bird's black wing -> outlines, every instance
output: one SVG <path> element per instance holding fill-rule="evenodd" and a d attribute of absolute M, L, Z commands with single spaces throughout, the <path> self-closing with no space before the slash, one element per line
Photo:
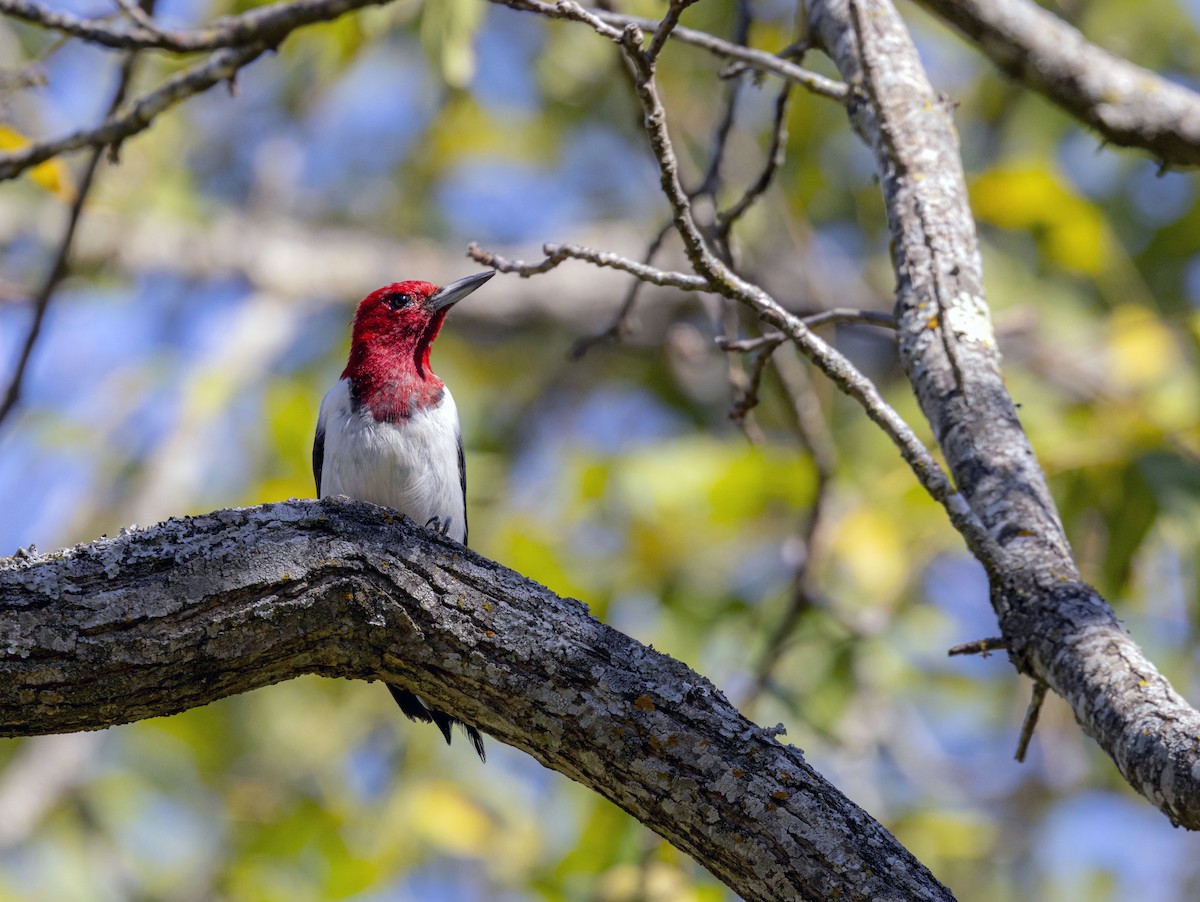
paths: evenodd
<path fill-rule="evenodd" d="M 315 435 L 312 456 L 313 470 L 317 497 L 321 498 L 321 487 L 325 437 L 325 427 L 323 421 L 319 418 Z M 462 465 L 460 452 L 460 470 Z"/>
<path fill-rule="evenodd" d="M 477 728 L 467 724 L 441 711 L 431 708 L 417 695 L 411 691 L 388 684 L 388 689 L 401 710 L 410 720 L 427 723 L 432 722 L 439 728 L 447 743 L 451 744 L 453 726 L 457 724 L 463 728 L 481 761 L 486 761 L 486 754 L 482 737 Z"/>
<path fill-rule="evenodd" d="M 468 525 L 466 507 L 466 475 L 465 458 L 462 439 L 461 432 L 456 433 L 457 445 L 457 451 L 458 465 L 463 501 L 464 534 L 463 539 L 463 545 L 468 544 Z"/>

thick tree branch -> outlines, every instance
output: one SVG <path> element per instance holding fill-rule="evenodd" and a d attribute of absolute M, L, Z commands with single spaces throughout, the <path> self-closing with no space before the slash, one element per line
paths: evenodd
<path fill-rule="evenodd" d="M 343 499 L 289 502 L 182 519 L 51 554 L 24 553 L 0 563 L 0 734 L 12 736 L 89 729 L 172 713 L 306 673 L 390 681 L 419 691 L 432 702 L 602 794 L 693 856 L 746 899 L 948 900 L 952 897 L 889 833 L 814 772 L 800 753 L 744 719 L 711 684 L 686 666 L 592 619 L 585 608 L 379 507 Z"/>
<path fill-rule="evenodd" d="M 952 24 L 1007 74 L 1036 91 L 1078 119 L 1096 129 L 1109 143 L 1146 149 L 1168 165 L 1200 166 L 1200 95 L 1088 42 L 1075 28 L 1030 0 L 917 0 L 923 6 Z"/>
<path fill-rule="evenodd" d="M 1111 755 L 1129 782 L 1176 823 L 1200 830 L 1200 717 L 1146 659 L 1097 592 L 1081 580 L 1047 486 L 1004 384 L 982 285 L 981 265 L 954 129 L 944 104 L 931 88 L 904 25 L 889 0 L 825 0 L 810 7 L 812 29 L 849 83 L 863 84 L 868 101 L 851 109 L 852 123 L 874 151 L 889 218 L 897 286 L 898 337 L 901 360 L 960 490 L 1002 554 L 981 559 L 989 573 L 994 605 L 1015 666 L 1063 696 L 1086 731 Z"/>

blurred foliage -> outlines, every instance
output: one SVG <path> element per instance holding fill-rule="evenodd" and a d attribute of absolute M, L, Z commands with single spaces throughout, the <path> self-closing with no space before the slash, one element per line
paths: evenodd
<path fill-rule="evenodd" d="M 481 552 L 589 605 L 605 621 L 689 663 L 738 701 L 751 696 L 761 659 L 791 603 L 796 566 L 807 559 L 814 590 L 749 716 L 785 726 L 812 763 L 880 819 L 964 899 L 1196 899 L 1200 870 L 1189 841 L 1130 791 L 1060 702 L 1050 699 L 1026 765 L 1010 760 L 1028 693 L 1003 659 L 946 659 L 947 646 L 996 633 L 982 573 L 881 433 L 825 382 L 813 382 L 838 458 L 824 488 L 770 373 L 755 417 L 767 440 L 755 448 L 725 419 L 730 397 L 712 307 L 690 298 L 667 326 L 652 312 L 668 295 L 647 290 L 630 341 L 568 361 L 567 349 L 620 305 L 619 288 L 608 308 L 577 318 L 516 315 L 504 323 L 455 312 L 434 358 L 459 403 L 467 446 L 472 544 Z M 710 902 L 731 897 L 714 879 L 603 800 L 493 741 L 487 763 L 402 719 L 381 687 L 306 678 L 167 718 L 108 730 L 38 812 L 6 811 L 0 820 L 25 823 L 0 849 L 0 900 L 558 900 Z M 635 248 L 666 220 L 624 68 L 611 46 L 577 25 L 549 23 L 470 0 L 398 2 L 299 33 L 241 75 L 236 99 L 216 91 L 181 106 L 122 149 L 122 166 L 104 169 L 87 214 L 114 229 L 156 221 L 210 232 L 234 214 L 314 234 L 337 225 L 372 241 L 513 244 L 534 260 L 543 241 L 580 240 L 605 225 Z M 935 85 L 953 96 L 1007 377 L 1082 566 L 1180 691 L 1198 697 L 1195 623 L 1200 613 L 1200 199 L 1194 174 L 1164 173 L 1137 152 L 1107 149 L 1059 111 L 1007 81 L 941 25 L 904 6 Z M 134 269 L 116 257 L 86 257 L 54 302 L 21 413 L 0 433 L 0 549 L 75 542 L 172 515 L 311 494 L 309 443 L 320 397 L 341 370 L 354 296 L 273 296 L 246 271 L 206 274 L 185 245 L 172 259 Z M 870 161 L 835 104 L 798 93 L 789 112 L 789 155 L 773 189 L 738 228 L 744 269 L 796 308 L 891 305 L 886 223 Z M 0 92 L 0 147 L 59 132 L 102 111 L 117 57 L 0 20 L 4 69 L 36 68 L 46 87 Z M 4 188 L 0 205 L 0 357 L 8 373 L 27 314 L 6 300 L 40 279 L 66 205 L 75 162 L 52 161 Z M 1092 40 L 1196 87 L 1200 10 L 1185 1 L 1065 3 Z M 663 90 L 688 179 L 704 171 L 723 97 L 722 64 L 694 49 L 669 46 L 661 67 Z M 723 201 L 734 201 L 761 168 L 776 85 L 747 82 L 724 168 Z M 829 333 L 928 441 L 929 436 L 884 335 L 850 326 Z M 790 4 L 754 2 L 753 42 L 777 50 L 794 39 Z M 163 2 L 163 21 L 183 27 L 255 4 Z M 685 24 L 729 35 L 733 4 L 709 2 L 688 9 Z M 38 745 L 0 742 L 0 801 L 9 775 Z M 158 54 L 144 60 L 143 89 L 184 64 Z M 800 541 L 809 508 L 826 492 L 816 544 Z M 654 17 L 663 4 L 639 0 L 628 11 Z"/>

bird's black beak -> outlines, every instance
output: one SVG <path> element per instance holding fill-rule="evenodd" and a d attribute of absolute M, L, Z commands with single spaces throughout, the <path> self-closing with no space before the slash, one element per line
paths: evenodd
<path fill-rule="evenodd" d="M 461 278 L 440 288 L 429 297 L 428 306 L 432 312 L 440 312 L 447 309 L 474 291 L 495 275 L 494 269 Z"/>

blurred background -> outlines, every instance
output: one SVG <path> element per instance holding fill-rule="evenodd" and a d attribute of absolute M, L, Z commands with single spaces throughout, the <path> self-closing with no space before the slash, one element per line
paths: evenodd
<path fill-rule="evenodd" d="M 476 550 L 589 605 L 597 617 L 699 669 L 760 724 L 781 723 L 815 766 L 881 821 L 964 900 L 1182 900 L 1200 898 L 1200 838 L 1180 831 L 1129 789 L 1058 698 L 1049 698 L 1025 764 L 1012 758 L 1031 687 L 999 656 L 948 659 L 947 647 L 997 633 L 983 573 L 880 431 L 784 348 L 776 356 L 781 376 L 807 405 L 821 467 L 796 434 L 795 416 L 773 372 L 746 432 L 730 421 L 729 359 L 712 342 L 726 317 L 711 300 L 650 287 L 640 296 L 626 339 L 571 356 L 576 342 L 605 328 L 624 300 L 626 279 L 576 263 L 529 281 L 501 275 L 455 310 L 433 355 L 461 410 L 468 462 L 471 539 Z M 43 551 L 176 515 L 311 495 L 310 444 L 320 398 L 343 367 L 353 304 L 371 289 L 402 277 L 444 282 L 482 268 L 463 256 L 467 243 L 536 261 L 543 241 L 574 241 L 639 257 L 667 218 L 635 102 L 615 49 L 586 29 L 468 0 L 399 1 L 300 32 L 239 75 L 236 96 L 217 88 L 164 115 L 101 171 L 84 217 L 71 274 L 52 301 L 19 409 L 0 426 L 0 556 L 35 542 Z M 404 721 L 382 686 L 307 677 L 181 714 L 92 734 L 0 742 L 0 900 L 330 900 L 730 900 L 722 884 L 604 800 L 494 741 L 482 766 L 468 746 Z M 954 101 L 1008 384 L 1048 476 L 1081 566 L 1182 694 L 1200 701 L 1196 630 L 1200 539 L 1200 205 L 1195 174 L 1162 173 L 1140 153 L 1104 147 L 1061 112 L 999 77 L 986 60 L 910 4 L 902 4 L 933 82 Z M 835 103 L 797 93 L 788 112 L 788 155 L 773 187 L 735 232 L 742 268 L 793 309 L 891 308 L 886 225 L 871 162 Z M 100 121 L 122 57 L 0 19 L 0 127 L 9 143 Z M 0 186 L 0 382 L 6 386 L 78 179 L 79 156 Z M 1051 5 L 1104 47 L 1199 89 L 1200 1 L 1075 0 Z M 659 72 L 673 134 L 693 185 L 706 167 L 722 106 L 721 64 L 699 50 L 671 45 Z M 764 164 L 778 84 L 745 82 L 723 168 L 722 203 L 733 202 Z M 884 329 L 846 325 L 824 332 L 863 368 L 930 442 Z M 794 40 L 794 3 L 754 0 L 753 44 L 776 51 Z M 193 26 L 252 4 L 222 0 L 160 0 L 157 14 L 170 27 Z M 708 1 L 686 12 L 684 24 L 730 36 L 733 4 Z M 145 90 L 185 64 L 145 54 L 134 87 Z M 88 16 L 114 13 L 102 0 L 58 4 Z M 621 9 L 658 17 L 664 5 L 644 0 Z M 679 249 L 668 240 L 662 261 L 678 266 Z"/>

